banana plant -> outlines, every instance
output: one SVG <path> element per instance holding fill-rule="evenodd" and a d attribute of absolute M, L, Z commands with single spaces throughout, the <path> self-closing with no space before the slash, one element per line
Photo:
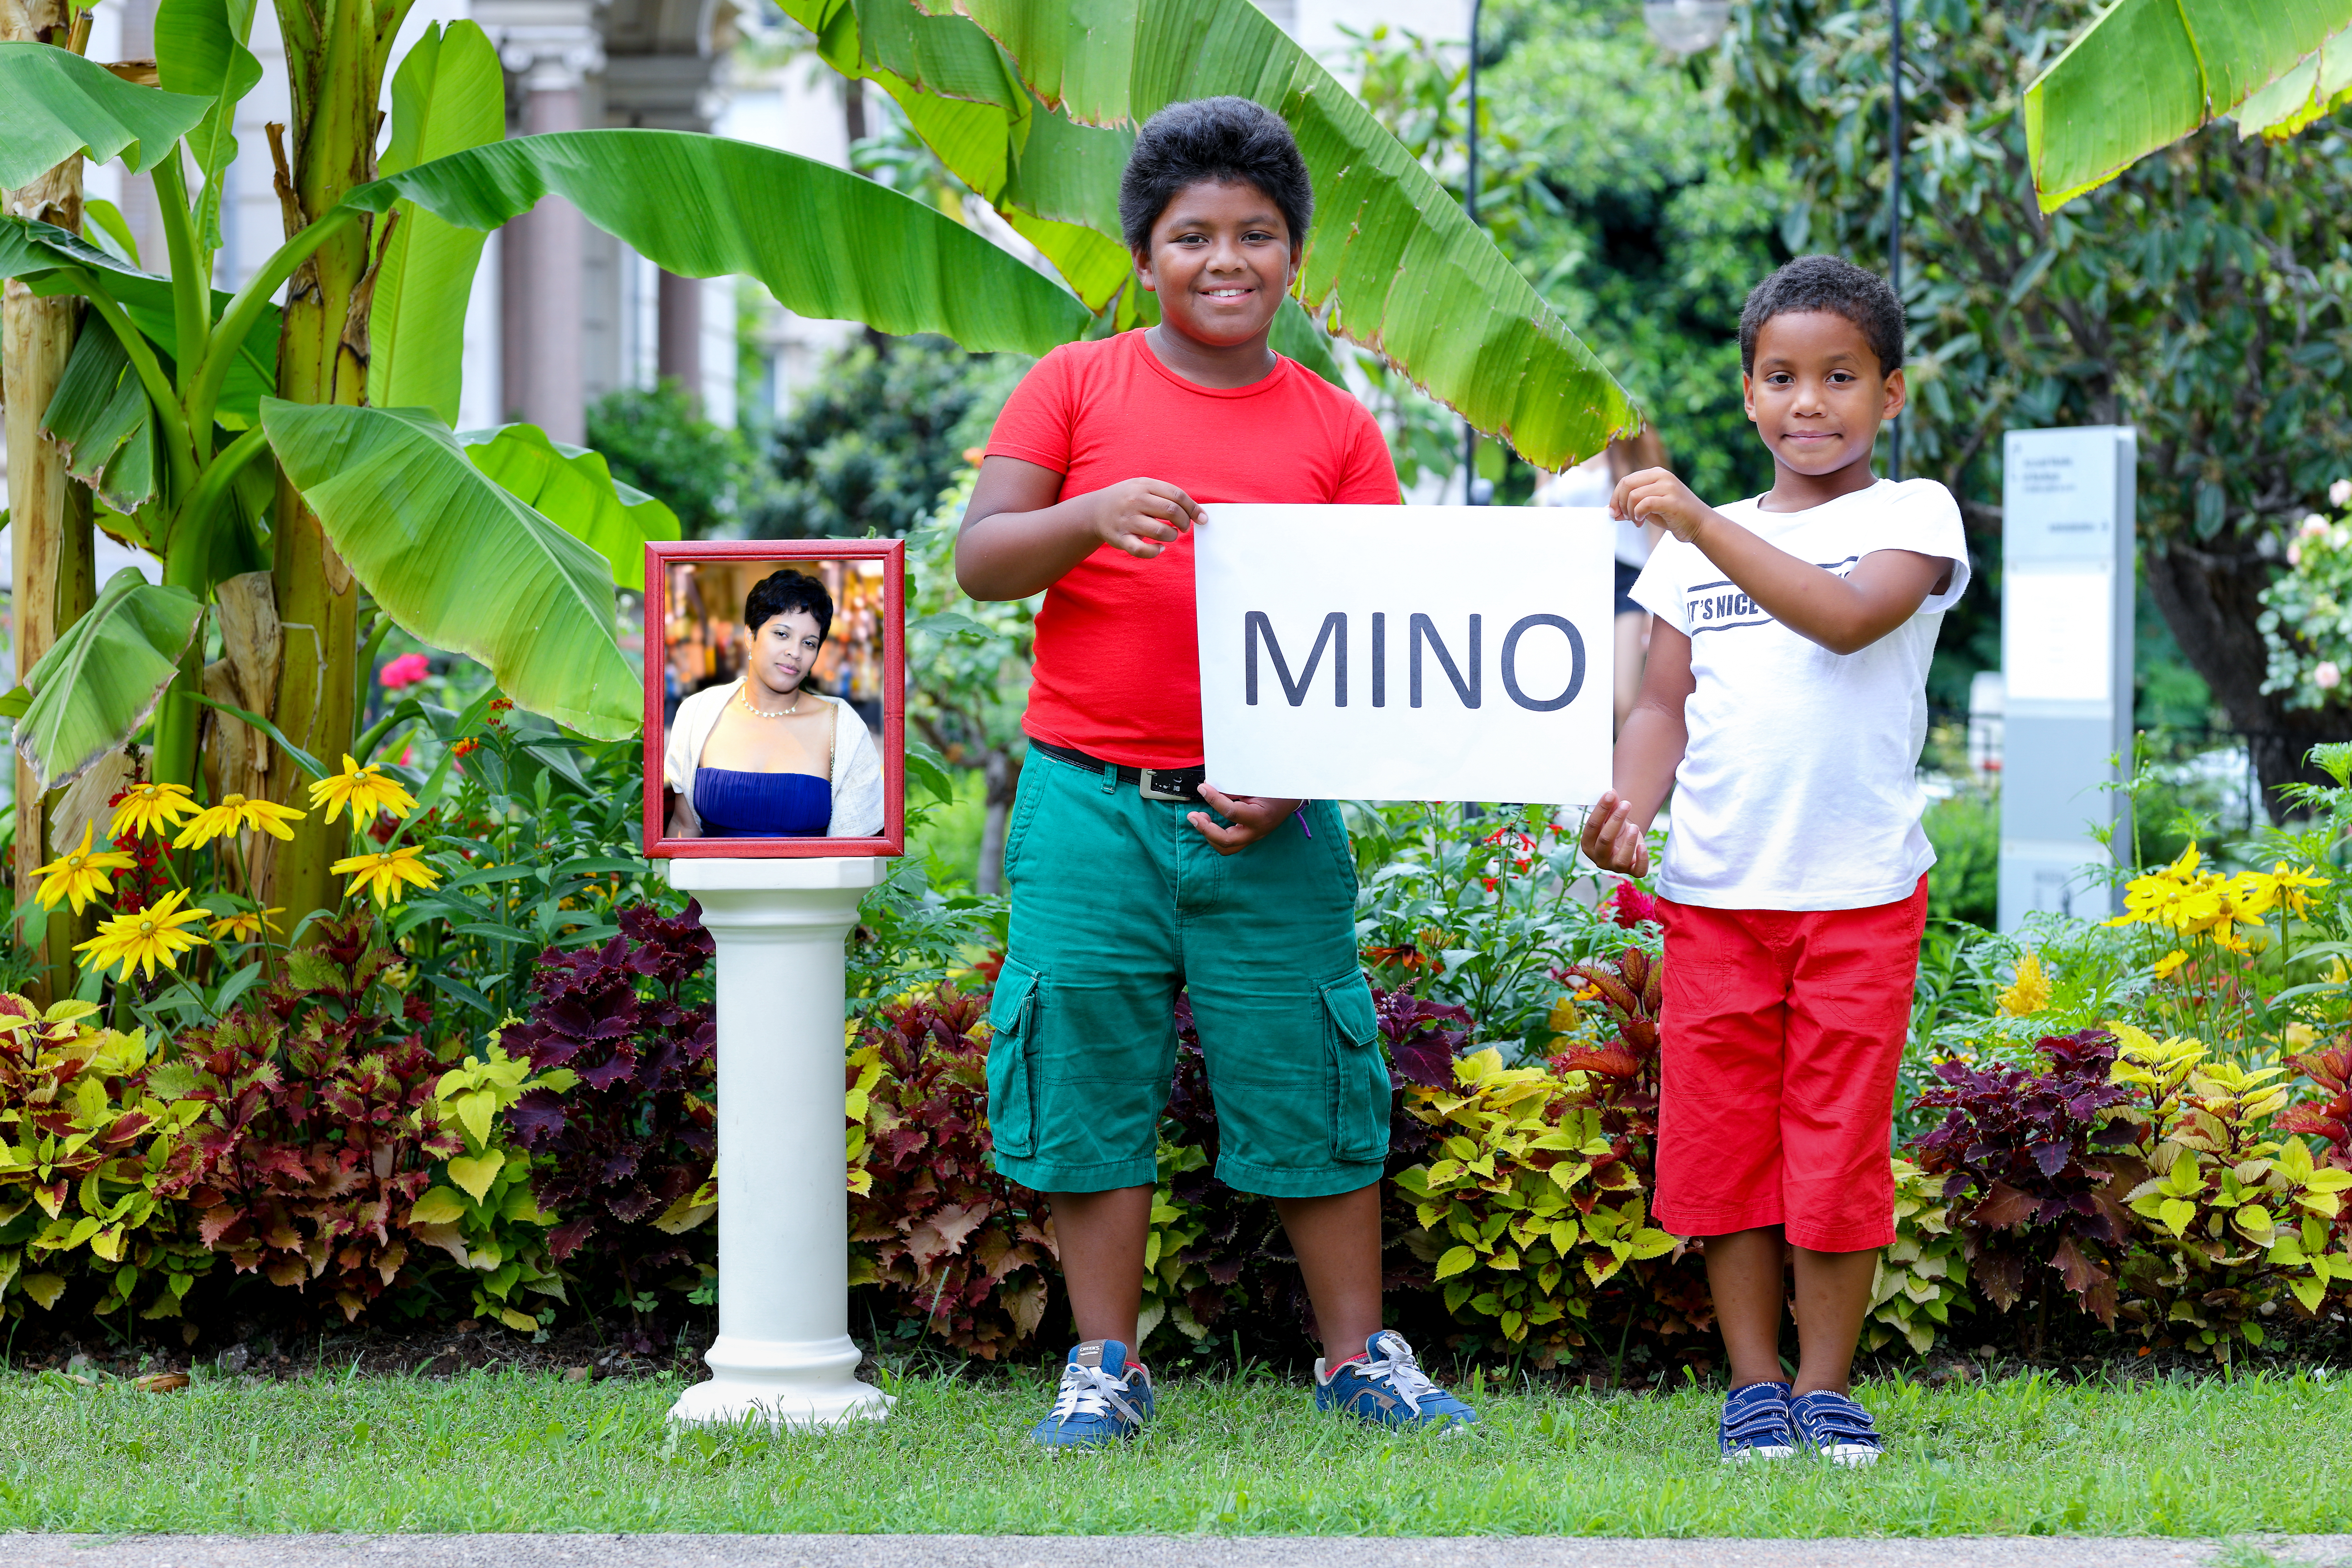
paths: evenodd
<path fill-rule="evenodd" d="M 1115 310 L 1120 324 L 1152 317 L 1149 298 L 1135 288 L 1117 213 L 1119 179 L 1137 125 L 1167 103 L 1224 93 L 1251 98 L 1282 114 L 1295 131 L 1318 200 L 1295 296 L 1277 322 L 1276 346 L 1308 363 L 1329 358 L 1307 313 L 1322 312 L 1327 330 L 1373 351 L 1483 432 L 1507 440 L 1532 463 L 1553 468 L 1589 455 L 1639 424 L 1627 395 L 1586 346 L 1372 113 L 1249 0 L 1095 0 L 1082 8 L 1031 0 L 779 0 L 836 70 L 882 86 L 947 167 L 1043 251 L 1091 309 Z"/>
<path fill-rule="evenodd" d="M 2241 135 L 2290 136 L 2352 97 L 2352 0 L 2121 0 L 2095 18 L 2027 89 L 2024 103 L 2029 160 L 2042 211 L 2048 212 L 2109 182 L 2138 160 L 2221 118 L 2235 118 Z"/>
<path fill-rule="evenodd" d="M 755 277 L 793 311 L 1034 354 L 1095 328 L 1151 319 L 1118 237 L 1116 190 L 1135 123 L 1176 99 L 1236 91 L 1277 107 L 1298 131 L 1320 212 L 1277 344 L 1330 374 L 1326 330 L 1376 350 L 1421 384 L 1540 464 L 1585 455 L 1636 420 L 1622 389 L 1391 136 L 1246 0 L 1098 0 L 1081 19 L 1051 0 L 786 0 L 836 66 L 889 89 L 943 161 L 1036 244 L 1069 284 L 1066 289 L 932 208 L 824 164 L 719 138 L 632 129 L 505 139 L 496 51 L 473 23 L 432 28 L 393 74 L 390 144 L 376 157 L 377 103 L 404 0 L 279 0 L 294 103 L 290 161 L 271 133 L 290 237 L 233 296 L 208 288 L 236 105 L 259 77 L 247 45 L 254 0 L 160 0 L 157 88 L 137 87 L 58 47 L 0 44 L 0 187 L 80 154 L 152 174 L 169 266 L 162 273 L 50 226 L 0 214 L 0 276 L 89 300 L 91 314 L 44 424 L 98 496 L 108 531 L 163 560 L 163 584 L 111 584 L 85 648 L 143 647 L 95 682 L 46 658 L 0 706 L 21 716 L 16 743 L 44 787 L 72 777 L 152 720 L 159 779 L 195 783 L 204 615 L 219 584 L 267 568 L 290 645 L 260 716 L 330 759 L 352 742 L 358 594 L 422 642 L 479 658 L 515 702 L 604 738 L 635 728 L 638 689 L 616 647 L 610 586 L 633 575 L 642 539 L 676 526 L 659 504 L 614 488 L 600 464 L 524 426 L 459 437 L 452 430 L 465 307 L 483 236 L 552 194 L 672 274 Z M 278 901 L 304 910 L 326 902 L 324 826 L 306 820 L 279 866 Z M 269 793 L 291 797 L 296 747 L 279 745 Z"/>
<path fill-rule="evenodd" d="M 645 538 L 677 536 L 675 518 L 656 500 L 614 484 L 600 459 L 527 426 L 456 435 L 457 331 L 483 235 L 555 192 L 667 269 L 693 278 L 747 273 L 804 314 L 860 319 L 891 332 L 941 331 L 971 349 L 1039 353 L 1084 331 L 1090 314 L 1049 279 L 930 208 L 829 166 L 755 145 L 682 133 L 615 129 L 497 142 L 498 63 L 487 37 L 469 22 L 431 30 L 394 82 L 392 150 L 382 174 L 296 231 L 234 296 L 204 288 L 216 238 L 216 188 L 233 146 L 207 128 L 227 121 L 250 74 L 237 65 L 249 20 L 215 0 L 165 0 L 184 11 L 211 5 L 210 68 L 158 67 L 202 93 L 138 88 L 66 51 L 37 45 L 0 46 L 0 184 L 79 152 L 153 172 L 173 269 L 158 276 L 51 225 L 0 217 L 0 275 L 89 300 L 100 327 L 82 333 L 44 424 L 100 500 L 108 531 L 161 558 L 163 583 L 112 583 L 79 637 L 37 666 L 0 706 L 20 716 L 16 742 L 44 788 L 70 780 L 153 718 L 157 778 L 194 783 L 203 605 L 223 579 L 268 567 L 282 485 L 319 523 L 336 560 L 390 620 L 427 644 L 479 658 L 514 701 L 601 739 L 634 731 L 642 692 L 615 640 L 612 587 L 636 582 Z M 375 261 L 368 388 L 409 406 L 276 397 L 278 314 L 269 297 L 338 237 L 362 235 Z M 101 649 L 106 679 L 89 679 L 90 649 Z"/>

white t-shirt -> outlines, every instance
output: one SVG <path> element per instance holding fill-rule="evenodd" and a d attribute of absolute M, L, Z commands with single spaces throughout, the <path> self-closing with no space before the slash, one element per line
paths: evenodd
<path fill-rule="evenodd" d="M 1784 627 L 1747 596 L 1696 545 L 1663 539 L 1631 593 L 1643 606 L 1690 637 L 1695 689 L 1685 707 L 1689 745 L 1678 770 L 1659 891 L 1672 900 L 1702 907 L 1801 911 L 1868 908 L 1906 899 L 1936 857 L 1919 823 L 1926 801 L 1916 771 L 1928 722 L 1925 686 L 1941 618 L 1970 580 L 1961 518 L 1951 494 L 1934 480 L 1885 481 L 1799 513 L 1769 513 L 1749 499 L 1717 510 L 1779 549 L 1844 576 L 1869 552 L 1895 548 L 1952 562 L 1950 581 L 1909 619 L 1866 648 L 1839 656 Z"/>

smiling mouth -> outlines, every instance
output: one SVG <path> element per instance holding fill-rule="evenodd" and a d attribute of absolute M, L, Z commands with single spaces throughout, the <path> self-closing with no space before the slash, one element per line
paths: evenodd
<path fill-rule="evenodd" d="M 1234 287 L 1223 287 L 1202 291 L 1205 297 L 1213 299 L 1237 299 L 1245 297 L 1255 291 L 1252 289 Z"/>

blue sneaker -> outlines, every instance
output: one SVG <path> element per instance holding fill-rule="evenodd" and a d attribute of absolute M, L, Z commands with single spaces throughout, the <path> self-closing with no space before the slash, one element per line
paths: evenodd
<path fill-rule="evenodd" d="M 1874 1464 L 1884 1448 L 1869 1411 L 1850 1397 L 1832 1391 L 1820 1390 L 1799 1395 L 1790 1403 L 1790 1414 L 1801 1443 L 1834 1464 L 1861 1467 Z"/>
<path fill-rule="evenodd" d="M 1724 1462 L 1742 1462 L 1751 1459 L 1786 1459 L 1793 1457 L 1795 1436 L 1791 1421 L 1790 1384 L 1771 1382 L 1746 1384 L 1730 1392 L 1719 1425 L 1719 1449 Z"/>
<path fill-rule="evenodd" d="M 1381 1331 L 1367 1339 L 1365 1356 L 1349 1359 L 1329 1369 L 1319 1357 L 1315 1366 L 1317 1409 L 1337 1411 L 1363 1422 L 1392 1427 L 1435 1426 L 1453 1432 L 1476 1424 L 1479 1418 L 1467 1405 L 1430 1380 L 1420 1368 L 1409 1342 L 1394 1331 Z"/>
<path fill-rule="evenodd" d="M 1154 1411 L 1154 1398 L 1150 1375 L 1143 1364 L 1130 1360 L 1128 1347 L 1117 1341 L 1090 1341 L 1071 1349 L 1052 1412 L 1031 1431 L 1031 1441 L 1050 1450 L 1089 1447 L 1134 1437 Z"/>

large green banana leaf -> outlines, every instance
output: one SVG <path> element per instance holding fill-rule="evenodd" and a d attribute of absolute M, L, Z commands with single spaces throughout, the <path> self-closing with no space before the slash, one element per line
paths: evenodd
<path fill-rule="evenodd" d="M 1117 188 L 1136 125 L 1171 101 L 1223 93 L 1252 98 L 1281 112 L 1297 132 L 1318 199 L 1297 292 L 1309 310 L 1325 310 L 1338 332 L 1381 353 L 1414 382 L 1539 465 L 1557 466 L 1589 454 L 1637 422 L 1627 395 L 1588 349 L 1391 134 L 1248 0 L 1094 0 L 1076 9 L 1054 0 L 922 0 L 925 15 L 902 0 L 782 0 L 785 10 L 814 32 L 829 63 L 882 83 L 950 168 L 1002 209 L 1084 228 L 1117 246 Z M 1039 244 L 1091 305 L 1112 277 L 1105 254 Z"/>
<path fill-rule="evenodd" d="M 2235 116 L 2242 137 L 2259 133 L 2273 140 L 2293 135 L 2352 98 L 2352 26 L 2331 36 L 2318 51 L 2241 104 Z"/>
<path fill-rule="evenodd" d="M 205 98 L 134 86 L 69 50 L 41 43 L 0 43 L 0 190 L 23 186 L 77 153 L 103 163 L 119 157 L 132 173 L 149 168 L 203 120 L 212 102 Z"/>
<path fill-rule="evenodd" d="M 163 356 L 177 352 L 170 279 L 149 273 L 56 226 L 0 214 L 0 278 L 20 278 L 37 296 L 76 292 L 71 270 L 87 269 Z M 254 423 L 260 397 L 274 388 L 280 310 L 272 304 L 261 311 L 231 368 L 215 414 L 224 425 L 241 429 Z M 211 304 L 215 321 L 232 296 L 215 289 Z"/>
<path fill-rule="evenodd" d="M 2048 211 L 2115 178 L 2131 163 L 2234 111 L 2311 58 L 2329 37 L 2352 25 L 2352 0 L 2120 0 L 2084 30 L 2026 89 L 2024 107 L 2030 163 L 2042 211 Z M 2282 121 L 2296 112 L 2290 100 L 2269 110 Z"/>
<path fill-rule="evenodd" d="M 210 250 L 220 247 L 221 174 L 238 153 L 233 126 L 236 105 L 262 79 L 261 65 L 247 46 L 255 10 L 254 0 L 159 0 L 153 26 L 159 86 L 168 92 L 201 97 L 209 102 L 205 117 L 186 139 L 204 184 L 196 204 L 196 224 L 203 245 Z"/>
<path fill-rule="evenodd" d="M 681 535 L 677 515 L 657 499 L 612 479 L 604 458 L 592 450 L 554 441 L 535 425 L 517 424 L 493 429 L 458 433 L 457 439 L 475 466 L 520 500 L 587 544 L 607 562 L 614 585 L 642 592 L 645 577 L 644 544 L 649 540 L 677 541 Z"/>
<path fill-rule="evenodd" d="M 486 235 L 478 229 L 458 226 L 404 201 L 382 253 L 371 310 L 368 401 L 378 407 L 428 405 L 451 426 L 459 418 L 465 320 L 474 278 Z M 505 132 L 504 80 L 496 50 L 478 24 L 463 21 L 431 27 L 404 58 L 393 79 L 392 141 L 379 168 L 393 174 L 458 151 L 500 140 Z"/>
<path fill-rule="evenodd" d="M 149 584 L 136 568 L 123 568 L 103 586 L 92 609 L 74 623 L 25 677 L 20 689 L 0 703 L 0 711 L 16 710 L 16 747 L 42 791 L 64 785 L 130 739 L 152 714 L 202 619 L 202 605 L 186 589 Z"/>
<path fill-rule="evenodd" d="M 42 419 L 44 431 L 59 446 L 71 476 L 96 489 L 108 507 L 119 513 L 132 514 L 156 497 L 154 418 L 148 398 L 119 340 L 101 324 L 79 332 L 64 374 Z"/>
<path fill-rule="evenodd" d="M 382 212 L 404 197 L 453 224 L 485 230 L 500 226 L 552 192 L 572 200 L 586 218 L 671 273 L 694 279 L 741 273 L 758 279 L 788 309 L 808 316 L 857 320 L 889 333 L 939 332 L 975 351 L 1010 350 L 1037 355 L 1080 334 L 1089 319 L 1085 308 L 1041 273 L 927 205 L 830 165 L 753 144 L 694 133 L 614 128 L 521 137 L 455 153 L 356 188 L 348 204 Z"/>
<path fill-rule="evenodd" d="M 431 411 L 307 405 L 268 398 L 261 405 L 262 425 L 286 476 L 303 495 L 351 570 L 399 626 L 429 646 L 466 654 L 488 667 L 497 683 L 515 703 L 602 740 L 635 733 L 642 718 L 642 685 L 617 647 L 611 570 L 602 555 L 485 476 Z"/>

